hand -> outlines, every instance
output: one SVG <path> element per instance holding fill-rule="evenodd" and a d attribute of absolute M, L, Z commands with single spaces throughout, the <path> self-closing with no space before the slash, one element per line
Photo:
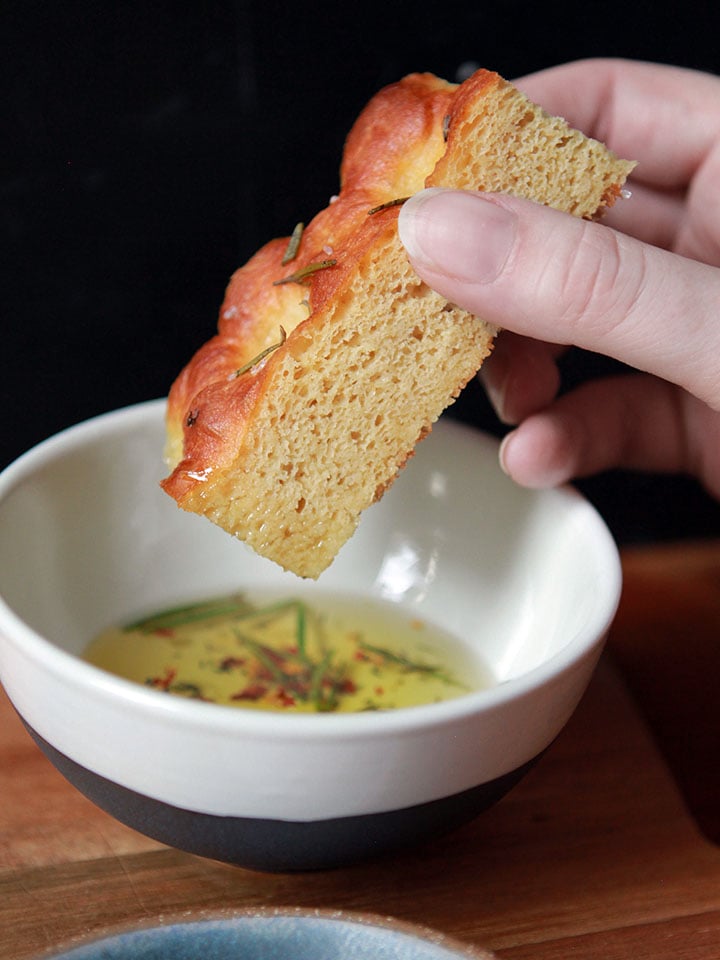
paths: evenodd
<path fill-rule="evenodd" d="M 532 99 L 624 157 L 640 161 L 629 185 L 633 197 L 618 202 L 602 223 L 590 223 L 505 195 L 429 190 L 407 201 L 400 214 L 400 235 L 418 274 L 443 296 L 504 329 L 481 373 L 501 420 L 518 425 L 503 441 L 500 458 L 505 470 L 521 484 L 540 488 L 613 467 L 694 473 L 717 498 L 720 493 L 720 78 L 679 68 L 620 61 L 585 61 L 547 70 L 516 83 Z M 590 381 L 559 397 L 558 357 L 569 344 L 605 354 L 637 368 L 637 373 Z"/>

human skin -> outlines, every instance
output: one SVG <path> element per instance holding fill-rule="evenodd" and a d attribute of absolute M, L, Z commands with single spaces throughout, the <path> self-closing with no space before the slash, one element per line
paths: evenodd
<path fill-rule="evenodd" d="M 513 427 L 500 446 L 502 467 L 522 486 L 545 487 L 614 467 L 691 473 L 720 498 L 720 77 L 668 66 L 615 60 L 592 60 L 567 64 L 515 81 L 530 98 L 638 165 L 629 182 L 632 197 L 618 201 L 600 224 L 584 221 L 508 195 L 426 190 L 407 201 L 400 212 L 400 235 L 418 275 L 445 297 L 503 329 L 481 375 L 500 418 Z M 634 368 L 634 372 L 588 381 L 561 396 L 557 359 L 570 345 L 602 353 Z"/>

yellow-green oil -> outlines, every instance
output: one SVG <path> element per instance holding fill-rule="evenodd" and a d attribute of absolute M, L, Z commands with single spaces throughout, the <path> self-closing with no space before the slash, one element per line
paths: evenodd
<path fill-rule="evenodd" d="M 171 694 L 248 709 L 278 710 L 285 712 L 353 712 L 407 707 L 450 699 L 489 685 L 490 677 L 480 658 L 455 638 L 389 602 L 327 595 L 310 600 L 227 596 L 167 610 L 125 626 L 107 629 L 92 641 L 83 655 L 88 662 L 125 678 Z"/>

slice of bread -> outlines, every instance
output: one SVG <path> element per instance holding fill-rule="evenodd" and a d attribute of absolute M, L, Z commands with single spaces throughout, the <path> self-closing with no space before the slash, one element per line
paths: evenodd
<path fill-rule="evenodd" d="M 161 484 L 183 509 L 202 514 L 298 576 L 317 578 L 355 529 L 362 511 L 381 496 L 440 414 L 454 399 L 490 353 L 496 329 L 443 299 L 417 278 L 397 235 L 398 201 L 429 185 L 510 192 L 592 219 L 615 201 L 633 164 L 618 159 L 603 146 L 551 117 L 496 74 L 480 70 L 458 87 L 429 74 L 414 74 L 380 91 L 361 113 L 349 135 L 341 165 L 341 192 L 303 231 L 298 247 L 284 239 L 271 241 L 233 275 L 222 306 L 217 335 L 200 349 L 172 386 L 169 398 L 167 458 L 173 473 Z"/>

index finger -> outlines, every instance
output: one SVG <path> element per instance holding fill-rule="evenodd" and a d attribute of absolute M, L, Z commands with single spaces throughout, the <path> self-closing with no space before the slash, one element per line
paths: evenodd
<path fill-rule="evenodd" d="M 529 97 L 550 113 L 562 116 L 571 124 L 590 136 L 602 141 L 618 154 L 639 161 L 632 179 L 666 189 L 681 189 L 687 186 L 720 135 L 720 78 L 690 69 L 642 62 L 611 59 L 595 59 L 578 61 L 538 72 L 513 82 Z"/>
<path fill-rule="evenodd" d="M 720 301 L 720 269 L 648 245 L 611 229 L 511 195 L 451 191 L 434 189 L 413 196 L 401 209 L 398 224 L 402 240 L 419 275 L 443 297 L 500 328 L 550 343 L 571 344 L 606 355 L 680 385 L 716 409 L 720 409 L 720 326 L 716 323 Z"/>

